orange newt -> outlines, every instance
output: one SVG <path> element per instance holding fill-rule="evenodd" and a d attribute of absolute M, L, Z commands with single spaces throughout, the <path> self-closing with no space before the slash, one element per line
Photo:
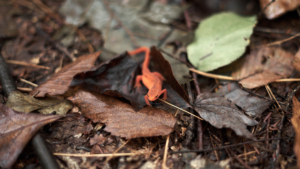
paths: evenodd
<path fill-rule="evenodd" d="M 142 75 L 138 75 L 136 78 L 135 85 L 139 90 L 139 87 L 141 87 L 141 85 L 140 81 L 142 81 L 145 86 L 149 89 L 148 93 L 144 97 L 145 101 L 147 105 L 151 106 L 152 105 L 148 102 L 150 101 L 154 101 L 159 98 L 160 95 L 164 94 L 163 97 L 164 101 L 167 97 L 167 89 L 163 89 L 162 91 L 162 84 L 165 79 L 164 78 L 159 72 L 150 72 L 149 68 L 148 68 L 150 61 L 150 49 L 147 47 L 140 47 L 140 48 L 127 52 L 131 55 L 134 55 L 143 52 L 145 52 L 145 58 L 142 67 Z"/>

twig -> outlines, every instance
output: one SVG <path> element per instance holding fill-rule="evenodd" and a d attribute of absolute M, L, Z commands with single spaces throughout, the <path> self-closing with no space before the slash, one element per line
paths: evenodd
<path fill-rule="evenodd" d="M 163 53 L 170 57 L 179 61 L 185 64 L 189 67 L 193 67 L 194 66 L 189 63 L 182 60 L 167 52 L 160 48 L 159 50 Z"/>
<path fill-rule="evenodd" d="M 17 89 L 23 92 L 30 92 L 34 90 L 32 88 L 18 87 L 17 88 Z"/>
<path fill-rule="evenodd" d="M 207 149 L 197 150 L 191 150 L 183 151 L 179 151 L 169 152 L 173 154 L 178 153 L 187 153 L 194 152 L 198 153 L 211 151 L 216 150 L 220 150 L 233 147 L 245 145 L 243 144 L 249 144 L 257 142 L 261 142 L 265 141 L 276 140 L 287 139 L 290 137 L 280 137 L 282 138 L 277 138 L 265 139 L 249 141 L 236 144 L 232 145 L 230 145 L 219 147 Z"/>
<path fill-rule="evenodd" d="M 29 81 L 25 80 L 27 79 L 20 78 L 20 81 L 28 84 L 34 87 L 38 87 L 38 85 Z"/>
<path fill-rule="evenodd" d="M 284 42 L 288 41 L 297 37 L 300 36 L 300 33 L 297 34 L 285 39 L 277 41 L 267 44 L 267 46 L 271 46 L 280 44 Z"/>
<path fill-rule="evenodd" d="M 276 148 L 274 160 L 274 163 L 276 166 L 278 157 L 280 150 L 280 140 L 277 140 L 276 145 L 277 147 Z M 282 116 L 280 122 L 280 124 L 277 135 L 277 138 L 280 138 L 281 137 L 281 133 L 284 119 L 285 119 L 285 114 L 286 113 L 282 112 Z M 281 107 L 274 95 L 272 91 L 268 85 L 265 85 L 266 88 L 271 98 L 273 98 L 276 102 L 279 108 L 281 109 Z"/>
<path fill-rule="evenodd" d="M 56 42 L 47 34 L 40 29 L 39 28 L 35 27 L 38 34 L 43 37 L 48 41 L 56 48 L 60 51 L 64 53 L 66 56 L 74 62 L 76 59 L 76 58 L 73 54 L 68 51 L 66 47 L 64 47 L 57 42 Z"/>
<path fill-rule="evenodd" d="M 162 167 L 163 169 L 167 169 L 168 168 L 166 164 L 168 152 L 169 146 L 170 133 L 167 137 L 165 147 L 163 159 Z"/>
<path fill-rule="evenodd" d="M 195 117 L 201 120 L 204 120 L 202 118 L 195 115 L 185 110 L 170 103 L 162 99 L 158 98 L 158 100 L 164 103 L 173 107 L 182 111 Z"/>
<path fill-rule="evenodd" d="M 202 121 L 198 119 L 197 120 L 197 125 L 198 123 L 197 127 L 198 143 L 198 149 L 203 149 L 203 132 Z M 193 79 L 194 85 L 196 89 L 197 95 L 200 95 L 201 91 L 200 93 L 200 88 L 198 82 L 197 76 L 193 71 L 192 75 L 194 79 L 194 81 Z"/>
<path fill-rule="evenodd" d="M 48 69 L 46 70 L 51 69 L 49 67 L 38 65 L 25 62 L 12 60 L 6 60 L 6 63 L 18 65 L 26 66 L 38 68 L 43 69 Z"/>
<path fill-rule="evenodd" d="M 116 150 L 113 152 L 113 156 L 115 154 L 128 143 L 131 139 L 128 139 L 127 141 Z M 111 160 L 114 156 L 109 157 L 107 160 L 106 158 L 105 164 Z"/>
<path fill-rule="evenodd" d="M 193 68 L 190 68 L 189 70 L 196 73 L 206 77 L 218 79 L 225 80 L 237 81 L 240 79 L 236 79 L 234 78 L 229 76 L 217 75 L 213 74 L 200 71 Z M 300 78 L 289 78 L 287 79 L 280 79 L 273 81 L 276 82 L 285 82 L 300 81 Z"/>
<path fill-rule="evenodd" d="M 141 155 L 149 153 L 149 152 L 145 153 L 124 153 L 108 154 L 76 154 L 60 153 L 53 153 L 54 155 L 59 156 L 63 156 L 78 157 L 113 157 L 128 156 L 132 156 Z"/>
<path fill-rule="evenodd" d="M 196 73 L 206 77 L 218 79 L 227 80 L 236 81 L 234 80 L 237 80 L 232 77 L 220 75 L 217 75 L 213 74 L 200 71 L 193 68 L 189 68 L 189 70 Z"/>
<path fill-rule="evenodd" d="M 215 148 L 216 147 L 214 143 L 213 144 L 213 140 L 211 134 L 209 133 L 210 140 L 213 148 Z M 216 150 L 214 150 L 214 151 L 217 161 L 221 161 L 220 160 L 219 156 Z M 202 147 L 202 149 L 203 149 L 203 148 Z"/>
<path fill-rule="evenodd" d="M 252 169 L 252 168 L 237 156 L 232 150 L 228 149 L 227 149 L 234 157 L 235 159 L 247 169 Z"/>
<path fill-rule="evenodd" d="M 186 25 L 189 31 L 192 31 L 192 26 L 191 19 L 190 18 L 187 10 L 184 10 L 184 13 L 183 11 L 186 23 Z M 182 3 L 181 3 L 184 7 L 185 3 L 185 0 L 182 0 Z"/>
<path fill-rule="evenodd" d="M 240 157 L 253 154 L 258 153 L 255 151 L 250 151 L 252 152 L 248 152 L 243 154 L 238 155 L 237 157 Z"/>
<path fill-rule="evenodd" d="M 50 8 L 44 4 L 39 0 L 32 0 L 32 2 L 36 4 L 42 11 L 46 13 L 50 16 L 55 19 L 61 24 L 65 23 L 64 22 L 64 20 L 56 13 Z"/>
<path fill-rule="evenodd" d="M 87 40 L 85 37 L 79 29 L 76 29 L 76 31 L 77 33 L 84 43 L 86 43 L 88 47 L 90 53 L 93 53 L 94 52 L 94 48 L 92 46 Z"/>

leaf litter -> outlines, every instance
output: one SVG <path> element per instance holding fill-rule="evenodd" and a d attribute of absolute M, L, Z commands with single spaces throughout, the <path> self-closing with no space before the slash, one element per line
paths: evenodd
<path fill-rule="evenodd" d="M 232 89 L 223 81 L 213 81 L 202 78 L 197 80 L 200 86 L 201 92 L 214 91 L 218 91 L 220 86 L 227 88 L 230 93 L 225 96 L 229 99 L 227 101 L 225 97 L 215 98 L 214 93 L 208 94 L 208 99 L 196 100 L 195 104 L 199 112 L 212 111 L 211 116 L 205 118 L 215 117 L 219 116 L 220 126 L 227 128 L 233 127 L 238 128 L 235 132 L 247 132 L 243 136 L 247 138 L 252 138 L 253 134 L 257 139 L 268 138 L 273 141 L 267 141 L 257 144 L 247 144 L 243 148 L 237 146 L 228 150 L 230 154 L 225 157 L 232 157 L 243 152 L 248 153 L 246 158 L 238 156 L 244 163 L 239 163 L 233 160 L 229 165 L 238 166 L 245 164 L 250 165 L 254 167 L 259 166 L 267 167 L 271 165 L 278 167 L 283 167 L 295 165 L 296 160 L 289 160 L 294 158 L 293 152 L 289 151 L 293 141 L 291 125 L 288 121 L 291 116 L 290 111 L 286 110 L 286 120 L 280 121 L 280 115 L 272 105 L 264 112 L 265 107 L 256 108 L 262 112 L 255 112 L 257 119 L 260 123 L 255 127 L 251 127 L 252 135 L 247 135 L 250 133 L 247 128 L 250 128 L 250 123 L 244 123 L 241 119 L 245 118 L 243 112 L 248 113 L 252 111 L 251 104 L 256 104 L 261 100 L 251 94 Z M 41 13 L 40 9 L 34 9 L 29 15 L 27 12 L 26 16 L 31 16 L 25 21 L 21 18 L 25 15 L 14 15 L 13 18 L 17 19 L 17 23 L 20 29 L 19 31 L 22 36 L 18 36 L 18 42 L 12 43 L 16 39 L 8 39 L 5 44 L 10 44 L 6 49 L 13 51 L 22 51 L 24 49 L 26 56 L 22 52 L 19 56 L 17 52 L 12 55 L 2 50 L 8 57 L 24 58 L 26 57 L 25 61 L 35 62 L 42 65 L 52 63 L 51 61 L 55 61 L 49 71 L 34 71 L 31 69 L 23 69 L 19 72 L 17 68 L 24 68 L 21 66 L 14 66 L 13 69 L 15 77 L 21 77 L 25 79 L 32 79 L 38 83 L 43 79 L 47 79 L 50 73 L 51 75 L 58 62 L 63 65 L 70 62 L 63 58 L 64 54 L 60 53 L 57 49 L 50 48 L 43 38 L 37 37 L 40 35 L 33 31 L 32 27 L 38 27 L 41 32 L 51 35 L 58 33 L 58 27 L 63 26 L 53 17 L 51 13 L 47 13 L 45 20 L 44 15 L 37 15 L 38 20 L 31 18 L 32 14 Z M 90 147 L 86 146 L 94 144 L 92 147 L 92 152 L 101 153 L 110 153 L 115 152 L 116 148 L 121 146 L 124 142 L 121 138 L 111 135 L 105 131 L 107 126 L 98 128 L 95 126 L 102 126 L 105 124 L 92 122 L 91 120 L 80 115 L 79 117 L 66 118 L 53 124 L 56 126 L 49 126 L 49 132 L 56 130 L 55 134 L 60 137 L 54 137 L 50 134 L 47 139 L 51 145 L 57 152 L 76 153 L 84 154 Z M 132 139 L 131 145 L 125 145 L 126 148 L 120 151 L 134 152 L 143 150 L 148 152 L 152 151 L 150 158 L 145 158 L 140 156 L 130 157 L 116 157 L 111 161 L 106 163 L 105 167 L 109 167 L 113 168 L 117 165 L 119 167 L 146 167 L 146 164 L 152 164 L 159 167 L 164 165 L 161 159 L 162 153 L 162 147 L 164 144 L 164 137 L 151 137 L 149 138 L 142 138 Z M 278 18 L 275 22 L 259 18 L 259 24 L 255 28 L 255 34 L 251 39 L 251 43 L 247 52 L 259 51 L 266 42 L 278 38 L 284 38 L 298 32 L 295 25 L 289 24 L 279 24 L 282 18 Z M 169 152 L 180 150 L 200 149 L 196 145 L 201 143 L 196 143 L 196 133 L 201 137 L 201 125 L 189 116 L 180 114 L 176 117 L 179 130 L 170 134 L 170 147 Z M 243 80 L 256 74 L 260 76 L 256 79 L 263 81 L 258 84 L 254 84 L 253 79 L 247 85 L 253 85 L 261 86 L 269 83 L 281 77 L 298 77 L 297 71 L 292 74 L 284 73 L 291 71 L 291 64 L 280 59 L 273 64 L 274 69 L 282 68 L 283 70 L 276 71 L 272 70 L 272 66 L 263 67 L 269 63 L 273 63 L 274 53 L 279 52 L 275 50 L 268 55 L 263 56 L 262 59 L 257 59 L 257 65 L 264 65 L 241 79 Z M 92 36 L 90 28 L 86 25 L 73 30 L 73 45 L 69 40 L 67 50 L 77 55 L 76 53 L 85 53 L 94 49 L 102 49 L 103 46 L 97 46 L 101 43 L 93 43 L 89 40 L 104 42 Z M 208 147 L 215 147 L 215 142 L 219 146 L 225 141 L 230 144 L 234 144 L 242 140 L 238 137 L 232 137 L 227 131 L 226 133 L 213 127 L 216 122 L 210 119 L 208 122 L 214 125 L 205 125 L 202 130 L 204 145 L 204 150 Z M 65 162 L 63 165 L 69 168 L 75 167 L 82 168 L 103 167 L 102 162 L 106 159 L 100 158 L 96 159 L 83 157 L 79 159 L 68 157 L 59 158 Z M 298 82 L 292 82 L 290 83 L 271 83 L 270 86 L 276 98 L 282 105 L 286 103 L 285 97 L 287 92 L 294 89 Z M 71 78 L 68 79 L 64 88 L 62 84 L 58 83 L 57 88 L 51 86 L 49 87 L 60 92 L 58 95 L 66 94 L 69 96 L 78 92 L 79 87 L 75 85 L 70 88 L 70 79 L 72 80 L 74 76 L 77 77 L 85 73 L 95 71 L 93 65 L 90 70 L 84 71 L 74 72 L 74 74 L 69 74 Z M 133 81 L 136 75 L 140 74 L 140 68 L 138 63 L 132 73 L 127 76 L 130 80 L 126 81 L 129 88 L 125 88 L 118 91 L 107 89 L 104 94 L 111 95 L 105 97 L 112 97 L 119 96 L 116 99 L 129 105 L 129 99 L 124 99 L 124 91 L 128 90 L 133 87 L 128 84 Z M 196 162 L 199 158 L 195 159 L 196 155 L 184 161 L 184 165 L 182 162 L 184 157 L 193 153 L 184 153 L 182 157 L 175 154 L 168 156 L 166 165 L 170 167 L 174 166 L 178 166 L 179 168 L 188 167 L 192 165 L 191 161 Z M 274 47 L 291 53 L 292 66 L 297 70 L 297 57 L 293 58 L 294 53 L 298 52 L 297 42 L 297 38 L 280 44 L 280 47 Z M 128 50 L 135 45 L 126 42 L 120 49 L 118 43 L 121 42 L 116 35 L 113 39 L 109 36 L 105 41 L 106 46 L 104 50 L 110 50 L 114 51 L 122 49 L 121 51 Z M 190 107 L 187 99 L 185 92 L 183 94 L 172 85 L 171 79 L 168 79 L 166 84 L 174 88 L 176 92 L 169 92 L 176 95 L 174 97 L 182 98 L 180 102 L 172 102 L 184 108 Z M 159 70 L 162 74 L 169 71 L 164 69 L 166 66 L 162 60 L 154 58 L 158 58 L 155 53 L 153 58 L 154 64 L 151 65 L 151 70 Z M 184 12 L 184 18 L 188 26 L 189 14 L 192 20 L 192 27 L 196 27 L 196 22 L 201 21 L 203 18 L 193 14 L 190 9 Z M 211 99 L 226 103 L 223 110 L 218 110 L 210 109 L 209 105 L 202 104 Z M 211 150 L 204 156 L 215 162 L 224 156 L 219 156 L 222 150 L 217 150 L 215 155 Z M 266 92 L 261 92 L 265 88 L 253 87 L 252 90 L 246 90 L 254 94 L 259 94 L 266 98 Z M 185 25 L 177 21 L 169 22 L 175 28 L 185 29 Z M 227 120 L 231 114 L 237 114 L 230 123 L 236 123 L 233 125 L 229 125 L 223 122 Z M 131 38 L 129 34 L 125 34 L 119 30 L 124 28 L 120 26 L 108 31 L 119 32 L 123 36 L 125 35 Z M 290 139 L 286 140 L 280 140 L 280 145 L 273 139 L 286 136 L 288 132 Z M 247 72 L 251 72 L 256 65 L 252 64 L 246 68 L 240 70 Z M 188 140 L 186 134 L 193 133 L 191 141 L 186 144 L 182 144 L 182 141 Z M 261 155 L 251 154 L 253 148 L 261 153 Z M 75 107 L 71 111 L 74 112 L 83 113 Z M 249 105 L 246 101 L 252 99 L 256 100 Z M 162 31 L 157 31 L 157 36 L 165 33 Z M 104 64 L 102 68 L 106 71 L 111 68 L 104 69 L 108 64 Z M 118 10 L 118 6 L 115 9 L 114 5 L 109 5 L 114 10 Z M 209 130 L 210 139 L 207 139 L 207 130 Z M 127 149 L 132 145 L 136 145 L 134 149 Z M 251 159 L 262 159 L 257 163 Z M 196 5 L 186 8 L 189 9 L 200 6 Z M 56 107 L 48 112 L 58 111 Z M 111 17 L 105 19 L 111 19 L 115 23 L 115 18 Z M 159 107 L 156 101 L 152 106 Z M 221 113 L 227 109 L 231 110 L 223 114 Z M 19 1 L 13 6 L 18 8 Z M 26 86 L 26 84 L 18 83 L 19 86 Z M 22 5 L 29 7 L 26 1 Z M 81 86 L 87 90 L 93 88 Z M 59 130 L 60 126 L 66 123 L 66 125 Z M 49 1 L 44 3 L 51 4 L 54 2 Z M 291 18 L 289 14 L 283 18 Z M 36 165 L 38 160 L 30 164 Z M 106 77 L 107 73 L 98 78 Z M 144 93 L 139 94 L 143 95 L 148 91 L 144 89 Z M 113 45 L 107 45 L 107 42 L 113 43 Z M 94 142 L 88 142 L 94 137 Z M 271 153 L 278 152 L 279 156 Z M 25 164 L 22 162 L 18 162 L 18 165 Z M 262 32 L 267 28 L 269 32 Z M 130 1 L 122 1 L 122 3 L 127 3 Z M 36 43 L 41 39 L 40 45 Z M 116 11 L 118 16 L 121 11 Z M 237 108 L 240 113 L 235 113 Z M 101 30 L 105 37 L 105 31 Z M 61 36 L 61 40 L 67 40 Z M 92 95 L 97 94 L 93 90 Z M 233 95 L 239 93 L 239 97 Z M 171 101 L 174 95 L 170 95 Z M 31 105 L 32 100 L 27 102 Z M 111 83 L 104 82 L 110 86 Z M 86 40 L 82 35 L 87 36 Z M 206 2 L 196 2 L 201 4 Z M 123 48 L 127 45 L 131 47 Z M 60 86 L 64 89 L 60 91 Z M 50 94 L 45 93 L 45 97 Z M 140 110 L 144 107 L 140 105 Z M 297 23 L 287 20 L 291 23 Z M 79 36 L 81 30 L 82 36 Z M 77 48 L 78 45 L 83 48 Z M 285 53 L 279 55 L 285 56 Z M 223 105 L 215 103 L 218 106 Z M 281 32 L 279 35 L 276 31 Z M 30 35 L 27 37 L 23 34 Z M 160 3 L 164 1 L 156 1 Z M 21 40 L 25 40 L 23 44 Z M 34 58 L 30 58 L 31 54 Z M 116 63 L 114 61 L 107 62 Z M 119 69 L 122 71 L 127 69 Z M 277 144 L 277 148 L 273 145 Z M 168 89 L 168 86 L 163 87 Z M 57 102 L 52 102 L 56 105 Z M 239 107 L 234 107 L 234 104 Z M 139 108 L 136 105 L 135 109 Z M 264 128 L 264 125 L 269 126 Z M 94 1 L 98 3 L 101 1 Z M 258 47 L 256 45 L 263 45 Z M 86 7 L 90 4 L 86 4 Z M 145 26 L 150 28 L 151 26 Z M 281 132 L 281 126 L 283 126 Z M 62 141 L 58 140 L 62 138 Z M 95 87 L 97 88 L 98 83 Z M 51 18 L 50 20 L 46 18 Z M 174 74 L 179 74 L 174 72 Z"/>

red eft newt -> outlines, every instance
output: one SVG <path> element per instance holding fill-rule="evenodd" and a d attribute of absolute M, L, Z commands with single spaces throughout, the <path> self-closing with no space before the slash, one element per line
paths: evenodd
<path fill-rule="evenodd" d="M 148 101 L 154 101 L 159 98 L 160 95 L 164 94 L 163 97 L 164 101 L 167 97 L 167 89 L 162 89 L 162 84 L 165 79 L 159 72 L 150 72 L 149 68 L 150 58 L 150 49 L 147 47 L 141 47 L 131 51 L 127 52 L 131 55 L 134 55 L 143 52 L 145 52 L 145 58 L 142 67 L 142 75 L 138 75 L 136 78 L 135 85 L 139 90 L 139 87 L 141 87 L 141 85 L 140 81 L 142 81 L 145 86 L 149 89 L 148 93 L 144 97 L 145 101 L 147 105 L 151 106 L 150 102 Z"/>

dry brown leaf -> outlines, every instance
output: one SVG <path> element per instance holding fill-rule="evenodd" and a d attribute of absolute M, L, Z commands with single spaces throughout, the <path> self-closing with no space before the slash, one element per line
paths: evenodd
<path fill-rule="evenodd" d="M 261 9 L 265 9 L 264 12 L 267 18 L 270 19 L 274 19 L 280 16 L 289 11 L 295 10 L 299 5 L 300 7 L 300 1 L 298 0 L 276 0 L 270 4 L 269 3 L 273 0 L 260 0 L 260 3 Z M 270 6 L 267 6 L 268 5 Z"/>
<path fill-rule="evenodd" d="M 131 106 L 131 105 L 120 100 L 114 97 L 103 95 L 98 94 L 94 94 L 82 90 L 78 90 L 75 95 L 69 98 L 70 100 L 80 108 L 84 116 L 90 118 L 94 123 L 99 122 L 107 124 L 104 130 L 112 133 L 114 135 L 129 138 L 143 137 L 156 136 L 166 135 L 173 131 L 173 128 L 176 122 L 176 118 L 171 114 L 160 109 L 148 106 L 136 112 Z"/>
<path fill-rule="evenodd" d="M 64 67 L 58 72 L 52 76 L 49 80 L 35 88 L 31 93 L 32 94 L 39 93 L 35 96 L 37 97 L 43 97 L 47 94 L 51 95 L 51 96 L 64 94 L 68 89 L 74 76 L 79 73 L 84 72 L 91 70 L 94 66 L 94 63 L 101 52 L 96 52 L 91 54 L 82 56 L 80 57 L 74 62 Z"/>
<path fill-rule="evenodd" d="M 297 157 L 297 166 L 300 167 L 300 103 L 294 95 L 293 100 L 293 117 L 291 119 L 296 135 L 295 143 L 294 147 L 294 151 Z"/>
<path fill-rule="evenodd" d="M 229 102 L 226 98 L 222 97 L 216 97 L 210 93 L 204 93 L 199 95 L 198 95 L 194 103 L 195 109 L 204 120 L 208 122 L 213 126 L 217 128 L 229 128 L 233 130 L 237 135 L 242 136 L 256 140 L 255 139 L 255 137 L 247 130 L 246 125 L 248 126 L 252 126 L 257 125 L 257 121 L 253 120 L 253 119 L 247 116 L 236 107 L 233 103 Z"/>
<path fill-rule="evenodd" d="M 23 113 L 15 111 L 10 108 L 6 105 L 0 104 L 0 160 L 0 168 L 10 168 L 13 164 L 25 146 L 32 137 L 38 130 L 40 128 L 46 124 L 55 121 L 63 116 L 51 115 L 45 115 L 29 113 Z"/>
<path fill-rule="evenodd" d="M 232 74 L 233 78 L 238 79 L 243 79 L 239 83 L 243 85 L 243 87 L 251 89 L 262 86 L 275 81 L 281 78 L 285 78 L 290 76 L 294 70 L 292 66 L 292 62 L 293 56 L 292 54 L 283 50 L 279 48 L 273 48 L 265 47 L 267 48 L 262 48 L 258 50 L 254 50 L 248 55 L 246 57 L 243 63 L 241 64 L 239 69 Z"/>

